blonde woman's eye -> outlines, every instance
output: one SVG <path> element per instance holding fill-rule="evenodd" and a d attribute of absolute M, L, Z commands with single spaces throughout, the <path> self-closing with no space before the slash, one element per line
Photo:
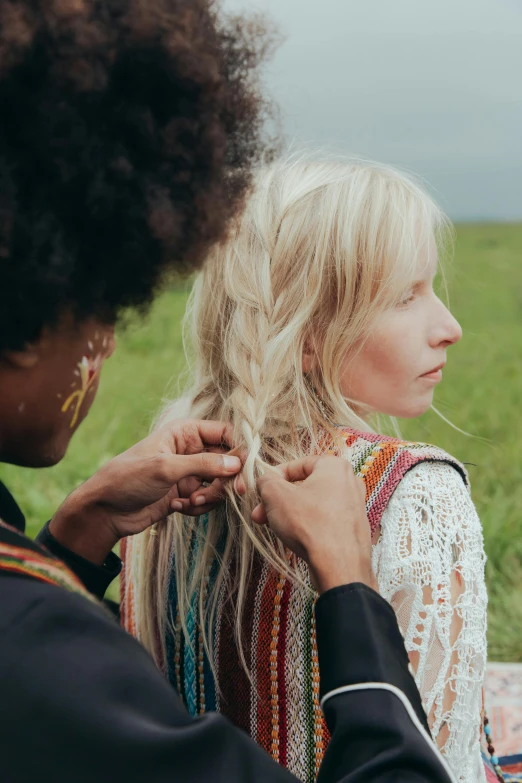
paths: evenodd
<path fill-rule="evenodd" d="M 399 299 L 398 305 L 399 307 L 403 307 L 407 305 L 413 301 L 415 297 L 415 292 L 413 291 L 409 291 L 400 301 Z"/>

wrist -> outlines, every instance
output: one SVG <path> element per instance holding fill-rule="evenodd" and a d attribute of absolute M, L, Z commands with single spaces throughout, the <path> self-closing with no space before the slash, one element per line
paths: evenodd
<path fill-rule="evenodd" d="M 310 564 L 309 568 L 312 582 L 317 591 L 320 595 L 332 589 L 345 585 L 355 583 L 361 583 L 377 591 L 378 590 L 377 581 L 371 567 L 371 563 L 367 562 L 360 562 L 356 563 L 352 562 L 336 564 L 326 558 L 326 562 L 315 565 Z"/>
<path fill-rule="evenodd" d="M 68 496 L 51 520 L 49 530 L 53 537 L 63 546 L 75 553 L 97 565 L 102 565 L 117 542 L 119 538 L 97 501 L 89 480 Z"/>

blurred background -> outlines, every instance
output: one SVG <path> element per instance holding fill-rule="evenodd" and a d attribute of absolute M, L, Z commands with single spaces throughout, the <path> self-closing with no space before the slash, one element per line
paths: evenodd
<path fill-rule="evenodd" d="M 464 435 L 430 412 L 418 420 L 400 423 L 407 438 L 435 442 L 468 464 L 474 498 L 484 525 L 490 605 L 489 630 L 490 658 L 522 662 L 522 0 L 276 0 L 224 0 L 224 10 L 268 12 L 279 31 L 281 43 L 265 74 L 266 89 L 280 105 L 280 122 L 288 146 L 324 149 L 392 163 L 420 175 L 456 224 L 457 240 L 450 276 L 450 305 L 465 330 L 462 342 L 451 350 L 443 384 L 438 390 L 435 405 Z M 54 468 L 35 472 L 2 465 L 0 475 L 20 500 L 33 536 L 69 492 L 112 456 L 146 435 L 163 398 L 174 395 L 184 366 L 180 326 L 189 285 L 164 293 L 145 322 L 132 324 L 119 334 L 119 348 L 104 370 L 100 392 L 91 413 L 75 437 L 66 460 Z"/>
<path fill-rule="evenodd" d="M 426 178 L 453 220 L 520 220 L 522 216 L 522 0 L 249 0 L 225 0 L 224 7 L 234 11 L 250 9 L 267 13 L 275 22 L 283 41 L 266 73 L 269 90 L 281 105 L 283 127 L 289 141 L 319 146 L 402 166 Z"/>

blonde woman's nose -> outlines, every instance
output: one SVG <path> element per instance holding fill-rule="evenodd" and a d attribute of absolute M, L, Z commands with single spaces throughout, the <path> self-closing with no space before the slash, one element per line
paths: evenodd
<path fill-rule="evenodd" d="M 455 344 L 462 338 L 462 328 L 457 320 L 442 302 L 438 299 L 438 303 L 440 308 L 437 319 L 439 327 L 433 330 L 433 340 L 432 342 L 434 347 L 442 345 L 448 346 Z"/>
<path fill-rule="evenodd" d="M 448 326 L 448 332 L 449 334 L 448 341 L 452 344 L 459 342 L 462 337 L 463 333 L 462 327 L 455 317 L 448 311 L 450 322 Z"/>

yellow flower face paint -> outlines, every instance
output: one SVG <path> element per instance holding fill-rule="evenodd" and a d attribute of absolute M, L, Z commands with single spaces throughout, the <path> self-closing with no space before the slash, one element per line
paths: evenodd
<path fill-rule="evenodd" d="M 98 376 L 103 360 L 103 355 L 99 353 L 95 358 L 90 358 L 84 355 L 81 361 L 77 365 L 79 372 L 81 383 L 81 388 L 71 393 L 64 402 L 61 409 L 62 413 L 66 413 L 71 406 L 74 406 L 74 413 L 70 425 L 71 429 L 76 425 L 83 402 L 87 393 Z"/>

